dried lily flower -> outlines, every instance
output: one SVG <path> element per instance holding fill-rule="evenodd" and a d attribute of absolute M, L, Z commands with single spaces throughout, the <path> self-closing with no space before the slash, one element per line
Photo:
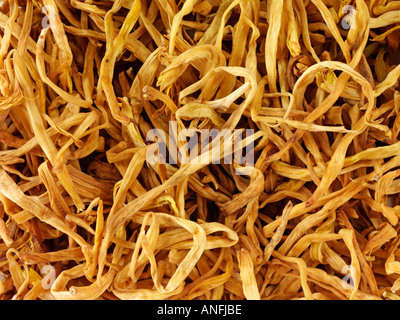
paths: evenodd
<path fill-rule="evenodd" d="M 395 1 L 250 0 L 148 1 L 3 0 L 0 17 L 0 299 L 185 299 L 219 300 L 352 299 L 400 299 L 399 221 L 400 215 L 400 66 L 399 53 L 400 5 Z"/>

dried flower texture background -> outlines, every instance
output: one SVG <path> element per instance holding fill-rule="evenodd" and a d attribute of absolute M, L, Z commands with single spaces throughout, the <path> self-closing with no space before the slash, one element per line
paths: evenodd
<path fill-rule="evenodd" d="M 400 52 L 400 2 L 387 0 L 193 0 L 179 1 L 151 0 L 81 1 L 75 0 L 1 1 L 0 24 L 0 299 L 399 299 L 400 279 L 399 243 L 400 191 Z M 169 132 L 169 123 L 177 120 L 179 133 L 186 129 L 254 129 L 255 161 L 253 170 L 239 163 L 149 163 L 145 156 L 154 143 L 145 139 L 151 128 Z"/>

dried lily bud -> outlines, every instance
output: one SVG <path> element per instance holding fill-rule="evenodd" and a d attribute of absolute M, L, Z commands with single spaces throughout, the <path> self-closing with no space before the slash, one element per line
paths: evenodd
<path fill-rule="evenodd" d="M 397 1 L 291 0 L 112 1 L 6 0 L 0 7 L 0 300 L 23 299 L 156 299 L 181 300 L 400 299 L 399 223 L 400 213 L 400 67 L 399 52 L 400 6 Z"/>

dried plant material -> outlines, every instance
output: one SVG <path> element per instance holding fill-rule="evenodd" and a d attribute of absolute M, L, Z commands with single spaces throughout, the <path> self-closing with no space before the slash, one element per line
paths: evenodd
<path fill-rule="evenodd" d="M 296 0 L 146 1 L 7 0 L 0 8 L 0 300 L 44 300 L 51 299 L 278 300 L 293 299 L 398 300 L 400 295 L 399 225 L 400 213 L 400 67 L 399 63 L 400 5 L 395 1 L 348 1 Z"/>
<path fill-rule="evenodd" d="M 260 296 L 254 272 L 254 266 L 249 251 L 245 249 L 241 249 L 238 253 L 238 260 L 240 272 L 241 280 L 243 283 L 243 288 L 244 294 L 247 300 L 260 300 Z"/>

